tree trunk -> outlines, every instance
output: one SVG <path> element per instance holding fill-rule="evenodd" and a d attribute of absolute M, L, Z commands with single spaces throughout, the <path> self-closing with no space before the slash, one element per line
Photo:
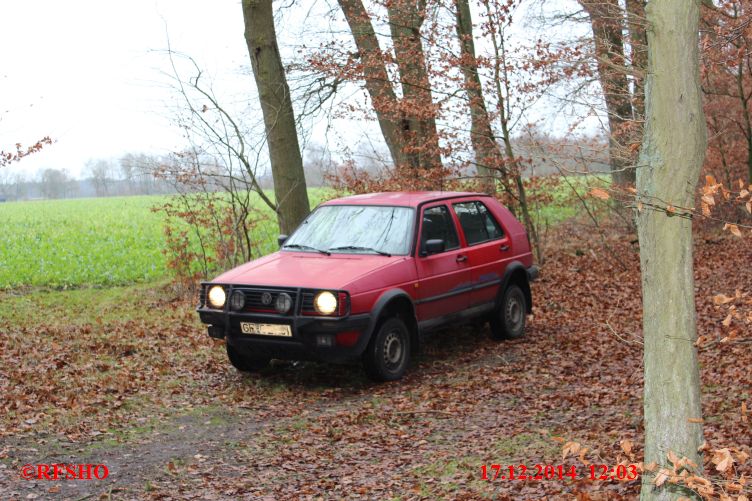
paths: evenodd
<path fill-rule="evenodd" d="M 245 36 L 264 118 L 266 137 L 270 158 L 280 232 L 284 234 L 290 234 L 310 212 L 310 208 L 291 98 L 277 43 L 273 14 L 272 0 L 242 0 L 245 28 Z"/>
<path fill-rule="evenodd" d="M 748 182 L 752 187 L 752 136 L 747 137 L 747 158 L 748 178 Z"/>
<path fill-rule="evenodd" d="M 645 73 L 647 69 L 647 37 L 645 13 L 645 0 L 626 0 L 626 5 L 631 52 L 632 72 L 634 80 L 634 88 L 632 102 L 634 117 L 635 120 L 643 120 L 645 111 L 644 108 L 644 83 Z"/>
<path fill-rule="evenodd" d="M 671 451 L 680 457 L 686 456 L 702 467 L 698 450 L 703 438 L 702 424 L 696 422 L 701 418 L 700 377 L 695 343 L 696 337 L 691 221 L 677 209 L 675 214 L 666 210 L 647 208 L 658 200 L 676 207 L 691 207 L 707 143 L 699 79 L 698 25 L 700 0 L 661 0 L 648 2 L 648 75 L 646 87 L 646 124 L 637 175 L 637 187 L 640 199 L 644 204 L 637 217 L 643 292 L 645 464 L 669 465 L 666 454 Z M 660 487 L 654 485 L 655 474 L 645 474 L 643 478 L 641 500 L 672 500 L 692 494 L 667 482 Z"/>
<path fill-rule="evenodd" d="M 339 4 L 348 23 L 356 45 L 363 70 L 366 89 L 371 99 L 381 131 L 386 143 L 395 166 L 400 167 L 408 165 L 408 158 L 405 152 L 405 142 L 402 131 L 409 129 L 409 124 L 398 119 L 399 101 L 390 82 L 383 56 L 377 37 L 369 16 L 363 5 L 362 0 L 338 0 Z"/>
<path fill-rule="evenodd" d="M 461 68 L 471 116 L 471 140 L 475 155 L 477 169 L 483 191 L 492 194 L 496 192 L 496 172 L 501 172 L 504 165 L 503 155 L 492 130 L 479 76 L 474 43 L 472 21 L 469 0 L 457 0 L 456 23 L 456 28 L 461 50 Z"/>
<path fill-rule="evenodd" d="M 625 61 L 622 28 L 624 13 L 618 0 L 579 0 L 590 18 L 595 47 L 599 80 L 602 88 L 608 115 L 609 131 L 609 158 L 613 181 L 618 185 L 634 184 L 635 175 L 624 143 L 628 142 L 627 124 L 633 117 L 630 92 Z"/>
<path fill-rule="evenodd" d="M 435 116 L 436 110 L 432 97 L 431 86 L 427 70 L 426 59 L 421 36 L 421 30 L 425 14 L 425 2 L 421 0 L 393 0 L 386 3 L 391 34 L 400 75 L 403 98 L 403 108 L 406 120 L 409 125 L 407 132 L 407 154 L 411 158 L 410 164 L 425 169 L 442 166 Z"/>
<path fill-rule="evenodd" d="M 744 78 L 744 71 L 745 61 L 741 57 L 738 63 L 737 80 L 737 86 L 739 94 L 739 98 L 742 111 L 743 125 L 743 133 L 745 137 L 747 145 L 747 156 L 748 182 L 752 185 L 752 118 L 749 107 L 749 102 L 750 98 L 745 91 Z"/>

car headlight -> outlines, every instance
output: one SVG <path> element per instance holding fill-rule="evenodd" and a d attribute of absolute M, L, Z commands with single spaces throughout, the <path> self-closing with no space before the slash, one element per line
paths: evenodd
<path fill-rule="evenodd" d="M 212 308 L 219 309 L 223 309 L 225 304 L 226 298 L 226 294 L 224 288 L 221 286 L 215 285 L 210 288 L 208 294 L 208 300 L 209 304 Z"/>
<path fill-rule="evenodd" d="M 323 315 L 330 315 L 334 313 L 337 309 L 338 305 L 337 297 L 331 292 L 327 291 L 323 291 L 316 295 L 314 299 L 314 307 L 317 312 Z"/>
<path fill-rule="evenodd" d="M 290 311 L 292 307 L 292 299 L 290 295 L 283 292 L 278 295 L 275 304 L 275 309 L 280 313 L 284 314 Z"/>

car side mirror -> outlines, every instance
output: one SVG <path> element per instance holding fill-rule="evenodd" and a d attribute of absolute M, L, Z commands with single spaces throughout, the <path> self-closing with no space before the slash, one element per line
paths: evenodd
<path fill-rule="evenodd" d="M 426 241 L 424 247 L 424 251 L 425 255 L 430 255 L 439 253 L 444 252 L 445 248 L 445 241 L 442 239 L 431 239 Z"/>
<path fill-rule="evenodd" d="M 282 247 L 285 243 L 289 237 L 288 235 L 279 235 L 278 238 L 278 243 L 279 247 Z"/>

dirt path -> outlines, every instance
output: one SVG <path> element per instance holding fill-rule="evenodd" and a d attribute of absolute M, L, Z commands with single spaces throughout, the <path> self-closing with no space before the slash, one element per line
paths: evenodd
<path fill-rule="evenodd" d="M 252 438 L 264 424 L 254 421 L 251 411 L 220 412 L 216 409 L 198 409 L 193 413 L 176 417 L 160 423 L 152 429 L 135 433 L 120 443 L 104 434 L 86 444 L 66 442 L 54 437 L 43 439 L 7 440 L 0 443 L 0 450 L 7 450 L 7 460 L 4 465 L 10 481 L 0 485 L 0 492 L 5 492 L 4 499 L 15 497 L 29 499 L 36 495 L 42 499 L 79 499 L 107 494 L 122 498 L 138 498 L 149 490 L 149 482 L 170 472 L 169 464 L 182 464 L 195 460 L 200 462 L 223 455 L 225 448 Z M 40 463 L 85 464 L 105 464 L 110 473 L 105 480 L 76 481 L 21 480 L 19 465 Z"/>

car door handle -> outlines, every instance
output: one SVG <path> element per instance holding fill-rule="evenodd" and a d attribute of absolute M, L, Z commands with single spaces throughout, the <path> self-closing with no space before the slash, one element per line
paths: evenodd
<path fill-rule="evenodd" d="M 463 255 L 459 255 L 461 256 L 457 256 L 456 260 L 458 263 L 461 262 L 466 262 L 467 260 L 467 256 Z"/>
<path fill-rule="evenodd" d="M 502 251 L 508 251 L 510 249 L 509 245 L 505 244 L 504 244 L 500 246 L 499 250 Z"/>

